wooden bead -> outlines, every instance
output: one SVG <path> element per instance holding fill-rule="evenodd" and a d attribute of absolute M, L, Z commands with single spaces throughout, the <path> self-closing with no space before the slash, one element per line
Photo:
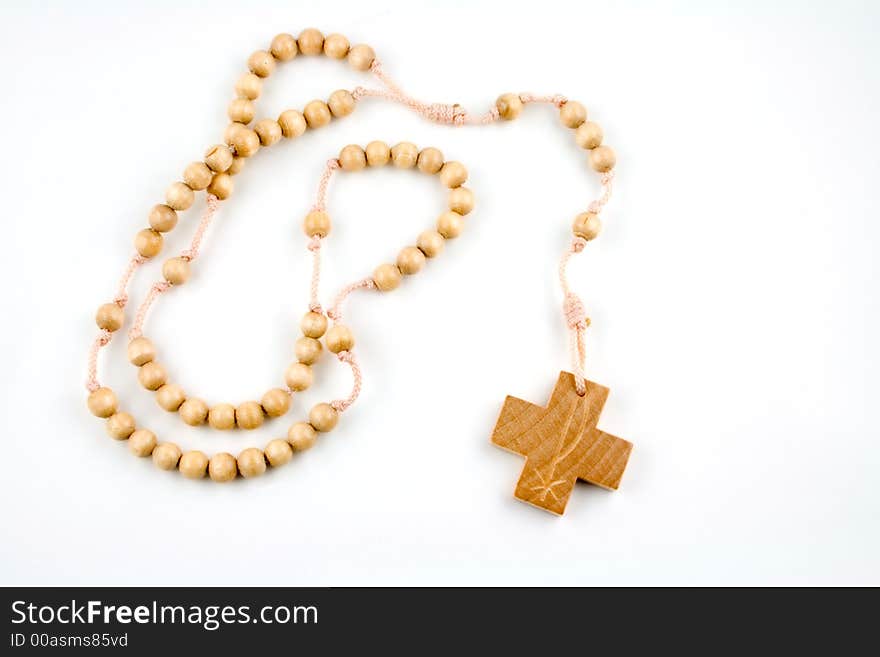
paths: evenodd
<path fill-rule="evenodd" d="M 580 103 L 576 101 L 567 101 L 560 107 L 559 112 L 560 120 L 566 127 L 574 129 L 580 126 L 586 120 L 587 114 L 586 108 Z"/>
<path fill-rule="evenodd" d="M 240 97 L 251 100 L 257 99 L 261 93 L 262 85 L 261 79 L 253 73 L 244 73 L 237 81 L 235 85 L 235 91 Z"/>
<path fill-rule="evenodd" d="M 437 221 L 437 230 L 445 239 L 451 239 L 459 236 L 463 229 L 464 225 L 463 217 L 454 211 L 449 211 L 442 214 Z"/>
<path fill-rule="evenodd" d="M 260 148 L 260 139 L 255 131 L 235 122 L 227 131 L 226 136 L 229 144 L 234 149 L 236 154 L 243 157 L 249 157 L 255 154 Z"/>
<path fill-rule="evenodd" d="M 196 398 L 187 398 L 181 405 L 178 410 L 181 419 L 187 424 L 191 426 L 198 426 L 205 423 L 209 411 L 208 406 L 203 400 Z"/>
<path fill-rule="evenodd" d="M 414 167 L 418 159 L 419 152 L 417 146 L 409 142 L 400 142 L 391 148 L 391 160 L 393 165 L 398 168 L 410 168 Z"/>
<path fill-rule="evenodd" d="M 278 439 L 274 439 L 267 444 L 264 450 L 265 456 L 269 463 L 273 467 L 279 467 L 287 463 L 292 459 L 293 453 L 291 447 L 286 440 Z"/>
<path fill-rule="evenodd" d="M 168 442 L 163 442 L 155 446 L 152 452 L 152 458 L 155 465 L 160 469 L 168 471 L 176 468 L 181 456 L 181 450 L 176 444 Z"/>
<path fill-rule="evenodd" d="M 417 165 L 420 171 L 430 174 L 435 174 L 439 172 L 444 163 L 444 158 L 443 154 L 439 149 L 432 147 L 422 149 L 418 156 Z"/>
<path fill-rule="evenodd" d="M 233 159 L 233 154 L 227 145 L 221 144 L 210 147 L 205 154 L 205 162 L 212 171 L 219 172 L 224 172 L 231 166 Z"/>
<path fill-rule="evenodd" d="M 466 168 L 461 163 L 454 161 L 449 161 L 444 164 L 439 174 L 442 182 L 447 188 L 455 188 L 460 186 L 466 181 L 468 176 Z"/>
<path fill-rule="evenodd" d="M 143 229 L 137 233 L 134 242 L 135 248 L 140 255 L 145 258 L 150 258 L 155 256 L 161 251 L 164 241 L 162 235 L 157 231 L 150 229 Z"/>
<path fill-rule="evenodd" d="M 208 193 L 216 197 L 220 200 L 224 200 L 230 197 L 234 189 L 234 182 L 232 175 L 233 167 L 230 167 L 230 172 L 219 173 L 215 174 L 207 190 Z M 235 161 L 243 162 L 245 159 L 236 157 Z"/>
<path fill-rule="evenodd" d="M 326 331 L 328 322 L 327 318 L 324 314 L 312 311 L 308 311 L 302 318 L 300 324 L 301 330 L 306 337 L 315 338 L 320 338 Z"/>
<path fill-rule="evenodd" d="M 182 285 L 189 279 L 190 273 L 190 261 L 182 257 L 175 257 L 167 260 L 163 263 L 162 272 L 164 278 L 173 285 Z M 220 175 L 227 175 L 225 174 L 217 174 Z"/>
<path fill-rule="evenodd" d="M 156 391 L 156 401 L 160 407 L 169 412 L 176 412 L 185 400 L 186 398 L 183 388 L 177 384 L 165 384 Z"/>
<path fill-rule="evenodd" d="M 278 417 L 287 413 L 290 407 L 291 401 L 291 396 L 287 391 L 280 388 L 275 388 L 266 392 L 261 399 L 261 405 L 265 413 L 270 417 Z"/>
<path fill-rule="evenodd" d="M 576 142 L 581 148 L 588 149 L 593 149 L 597 147 L 602 143 L 603 137 L 603 132 L 598 123 L 587 121 L 580 125 L 575 132 L 575 138 Z"/>
<path fill-rule="evenodd" d="M 127 350 L 127 357 L 132 364 L 139 367 L 154 360 L 156 355 L 156 351 L 154 345 L 148 338 L 141 336 L 130 341 Z"/>
<path fill-rule="evenodd" d="M 356 106 L 356 100 L 348 90 L 341 89 L 333 92 L 328 99 L 328 106 L 331 112 L 334 117 L 341 118 L 350 115 L 354 110 Z"/>
<path fill-rule="evenodd" d="M 272 40 L 270 46 L 270 52 L 274 58 L 280 61 L 290 61 L 297 55 L 298 49 L 297 40 L 291 35 L 286 33 L 282 33 L 275 36 Z"/>
<path fill-rule="evenodd" d="M 209 167 L 203 162 L 191 162 L 184 171 L 183 179 L 187 186 L 194 190 L 202 190 L 206 188 L 210 182 L 213 174 Z"/>
<path fill-rule="evenodd" d="M 261 50 L 257 50 L 248 58 L 248 67 L 251 72 L 261 78 L 266 78 L 274 71 L 275 65 L 275 61 L 272 55 L 268 52 Z"/>
<path fill-rule="evenodd" d="M 349 40 L 344 36 L 340 34 L 332 34 L 324 37 L 323 47 L 323 51 L 325 55 L 333 59 L 342 59 L 347 56 L 350 48 Z"/>
<path fill-rule="evenodd" d="M 103 304 L 98 308 L 95 317 L 96 323 L 99 328 L 112 332 L 117 330 L 124 324 L 124 310 L 114 302 Z"/>
<path fill-rule="evenodd" d="M 117 399 L 115 393 L 109 388 L 105 387 L 101 387 L 89 394 L 87 401 L 88 408 L 92 414 L 100 418 L 108 418 L 117 412 Z"/>
<path fill-rule="evenodd" d="M 290 389 L 297 392 L 305 390 L 309 388 L 313 381 L 313 372 L 311 366 L 305 363 L 295 362 L 290 365 L 285 372 L 285 383 Z"/>
<path fill-rule="evenodd" d="M 141 366 L 138 372 L 138 377 L 140 382 L 146 389 L 155 391 L 161 387 L 166 383 L 167 375 L 165 368 L 160 364 L 154 361 L 150 361 Z"/>
<path fill-rule="evenodd" d="M 128 441 L 129 450 L 135 455 L 139 457 L 145 457 L 151 455 L 156 445 L 157 440 L 155 434 L 151 431 L 144 429 L 138 429 L 131 434 Z"/>
<path fill-rule="evenodd" d="M 235 427 L 236 422 L 235 417 L 235 407 L 230 404 L 224 403 L 212 406 L 208 413 L 208 422 L 211 427 L 218 430 L 229 430 Z"/>
<path fill-rule="evenodd" d="M 445 240 L 439 232 L 432 230 L 426 230 L 419 235 L 417 239 L 417 246 L 427 258 L 435 257 L 441 253 L 445 244 Z"/>
<path fill-rule="evenodd" d="M 282 135 L 287 138 L 294 138 L 302 135 L 307 128 L 307 123 L 302 113 L 293 109 L 282 112 L 277 119 L 282 131 Z"/>
<path fill-rule="evenodd" d="M 314 427 L 310 424 L 306 422 L 299 422 L 292 425 L 288 431 L 287 440 L 293 449 L 298 452 L 306 450 L 313 446 L 316 441 L 317 433 Z"/>
<path fill-rule="evenodd" d="M 232 163 L 226 172 L 230 176 L 234 176 L 241 172 L 247 160 L 247 158 L 236 156 L 233 159 Z M 229 191 L 231 192 L 231 188 Z"/>
<path fill-rule="evenodd" d="M 363 149 L 357 145 L 347 145 L 341 150 L 338 158 L 342 169 L 348 171 L 358 171 L 366 168 L 366 155 Z"/>
<path fill-rule="evenodd" d="M 319 210 L 314 210 L 307 214 L 304 221 L 304 232 L 310 237 L 320 236 L 325 237 L 330 233 L 331 223 L 329 216 L 325 211 Z"/>
<path fill-rule="evenodd" d="M 310 410 L 309 417 L 309 423 L 317 432 L 328 432 L 334 428 L 338 421 L 338 413 L 334 407 L 327 403 L 319 403 Z"/>
<path fill-rule="evenodd" d="M 238 466 L 235 457 L 223 451 L 212 456 L 209 461 L 208 468 L 209 475 L 212 480 L 219 483 L 223 483 L 234 480 L 238 473 Z"/>
<path fill-rule="evenodd" d="M 363 44 L 359 44 L 350 48 L 348 55 L 348 61 L 351 67 L 356 70 L 363 71 L 369 70 L 375 58 L 375 52 L 370 46 Z"/>
<path fill-rule="evenodd" d="M 313 100 L 307 104 L 303 110 L 303 114 L 305 118 L 309 128 L 316 129 L 324 126 L 328 124 L 332 117 L 330 110 L 326 103 L 320 100 Z"/>
<path fill-rule="evenodd" d="M 209 460 L 203 452 L 197 451 L 190 451 L 182 455 L 179 461 L 178 469 L 184 477 L 191 479 L 200 479 L 205 476 Z"/>
<path fill-rule="evenodd" d="M 592 240 L 599 234 L 601 227 L 601 223 L 596 213 L 586 212 L 577 215 L 574 221 L 572 229 L 575 235 L 586 240 Z"/>
<path fill-rule="evenodd" d="M 106 424 L 106 429 L 109 436 L 117 440 L 124 440 L 129 438 L 136 429 L 135 420 L 129 413 L 122 412 L 118 412 L 109 417 Z"/>
<path fill-rule="evenodd" d="M 306 55 L 317 55 L 323 53 L 324 38 L 323 34 L 318 30 L 314 28 L 307 28 L 300 33 L 297 39 L 297 43 L 300 52 Z"/>
<path fill-rule="evenodd" d="M 399 285 L 401 281 L 401 273 L 397 266 L 393 264 L 382 264 L 373 271 L 373 280 L 377 288 L 381 291 L 390 291 L 396 289 Z"/>
<path fill-rule="evenodd" d="M 365 150 L 367 162 L 370 166 L 385 166 L 390 160 L 390 148 L 385 142 L 379 141 L 373 141 L 368 144 L 367 145 Z"/>
<path fill-rule="evenodd" d="M 270 146 L 278 142 L 282 137 L 282 131 L 280 126 L 276 120 L 267 118 L 259 120 L 255 125 L 254 129 L 258 136 L 262 146 Z"/>
<path fill-rule="evenodd" d="M 495 103 L 500 117 L 504 120 L 512 120 L 517 118 L 523 110 L 523 103 L 518 94 L 508 93 L 499 96 Z"/>
<path fill-rule="evenodd" d="M 241 404 L 236 408 L 236 420 L 238 427 L 247 430 L 251 430 L 257 428 L 263 424 L 264 418 L 262 406 L 257 401 L 249 401 Z"/>
<path fill-rule="evenodd" d="M 186 210 L 192 206 L 195 196 L 192 188 L 182 182 L 175 182 L 170 185 L 166 191 L 166 204 L 173 209 L 180 211 Z"/>
<path fill-rule="evenodd" d="M 593 149 L 589 155 L 589 162 L 591 167 L 597 172 L 604 173 L 613 169 L 616 163 L 616 155 L 613 149 L 606 145 L 602 145 Z"/>
<path fill-rule="evenodd" d="M 352 331 L 346 326 L 340 324 L 336 324 L 328 330 L 325 338 L 325 342 L 329 351 L 337 354 L 344 351 L 349 351 L 353 348 L 355 341 Z"/>
<path fill-rule="evenodd" d="M 172 230 L 176 225 L 178 220 L 178 216 L 175 210 L 164 204 L 157 204 L 151 210 L 149 216 L 149 222 L 152 229 L 159 232 L 167 232 Z"/>
<path fill-rule="evenodd" d="M 413 275 L 421 271 L 425 263 L 425 254 L 419 248 L 412 246 L 403 248 L 397 257 L 397 266 L 403 275 Z"/>
<path fill-rule="evenodd" d="M 254 103 L 248 99 L 238 98 L 231 101 L 228 106 L 227 114 L 231 121 L 245 124 L 249 124 L 254 118 L 256 111 Z"/>
<path fill-rule="evenodd" d="M 266 469 L 266 463 L 264 453 L 260 450 L 256 448 L 247 448 L 240 453 L 237 459 L 238 469 L 242 476 L 246 478 L 255 477 L 263 474 Z"/>
<path fill-rule="evenodd" d="M 474 206 L 474 196 L 472 191 L 465 187 L 457 187 L 450 191 L 448 202 L 450 209 L 461 215 L 466 215 L 471 212 Z"/>
<path fill-rule="evenodd" d="M 309 365 L 314 364 L 320 357 L 323 348 L 320 341 L 316 339 L 307 337 L 303 337 L 296 340 L 294 349 L 295 355 L 300 362 Z"/>

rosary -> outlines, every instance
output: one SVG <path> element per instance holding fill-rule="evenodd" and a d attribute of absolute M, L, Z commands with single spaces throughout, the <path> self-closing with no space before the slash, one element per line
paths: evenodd
<path fill-rule="evenodd" d="M 385 73 L 371 46 L 353 45 L 343 36 L 306 28 L 298 37 L 281 33 L 272 40 L 268 51 L 258 50 L 248 58 L 248 69 L 235 84 L 235 98 L 228 106 L 229 125 L 222 144 L 209 147 L 202 161 L 192 162 L 166 192 L 165 202 L 151 208 L 148 227 L 135 234 L 135 252 L 122 275 L 115 299 L 98 307 L 96 322 L 100 331 L 89 353 L 87 389 L 90 413 L 106 420 L 106 431 L 115 440 L 127 440 L 132 454 L 151 458 L 160 470 L 178 470 L 186 478 L 228 482 L 238 477 L 251 478 L 292 461 L 294 454 L 312 447 L 319 434 L 331 431 L 359 395 L 363 383 L 352 331 L 342 322 L 345 299 L 355 291 L 390 292 L 441 254 L 446 241 L 459 236 L 474 205 L 474 193 L 464 185 L 469 174 L 462 163 L 446 160 L 440 149 L 401 142 L 392 147 L 381 141 L 346 146 L 324 167 L 314 204 L 302 223 L 312 260 L 310 304 L 300 323 L 302 335 L 294 345 L 295 360 L 284 373 L 284 385 L 269 390 L 257 401 L 209 404 L 171 381 L 143 327 L 149 310 L 161 295 L 184 284 L 219 204 L 232 194 L 234 178 L 257 151 L 350 115 L 363 98 L 376 97 L 402 104 L 436 123 L 458 126 L 516 120 L 527 104 L 541 103 L 556 106 L 562 125 L 574 131 L 576 143 L 588 152 L 589 165 L 601 175 L 602 195 L 574 218 L 572 239 L 560 261 L 558 274 L 563 294 L 563 313 L 568 326 L 573 373 L 561 372 L 546 407 L 507 396 L 490 440 L 497 445 L 527 458 L 515 490 L 516 498 L 561 515 L 578 479 L 612 490 L 618 487 L 633 444 L 596 428 L 609 389 L 584 379 L 585 335 L 589 322 L 580 299 L 569 287 L 566 271 L 569 260 L 600 233 L 599 214 L 610 198 L 616 154 L 603 141 L 602 128 L 588 119 L 584 105 L 561 96 L 504 93 L 487 113 L 473 116 L 458 105 L 424 103 L 405 94 Z M 199 450 L 185 451 L 172 442 L 158 442 L 154 432 L 137 426 L 133 415 L 120 410 L 116 394 L 97 379 L 98 353 L 124 325 L 128 285 L 137 269 L 162 251 L 164 233 L 175 228 L 179 213 L 194 205 L 195 192 L 205 190 L 208 202 L 188 249 L 162 263 L 162 279 L 152 285 L 133 317 L 127 353 L 142 386 L 155 393 L 157 405 L 195 427 L 206 423 L 216 430 L 251 430 L 290 411 L 292 397 L 312 384 L 315 365 L 325 348 L 351 369 L 354 384 L 348 397 L 312 406 L 307 420 L 292 424 L 285 439 L 272 439 L 263 449 L 248 446 L 236 456 L 223 452 L 209 456 Z M 436 176 L 448 191 L 448 210 L 439 215 L 435 227 L 419 234 L 413 246 L 403 247 L 394 263 L 380 264 L 371 274 L 342 288 L 326 311 L 319 302 L 322 244 L 332 230 L 326 206 L 327 187 L 337 171 L 351 172 L 388 165 Z M 312 100 L 301 111 L 287 109 L 277 118 L 254 121 L 255 105 L 263 84 L 278 63 L 319 54 L 347 62 L 356 70 L 373 74 L 382 87 L 336 91 L 326 101 Z"/>

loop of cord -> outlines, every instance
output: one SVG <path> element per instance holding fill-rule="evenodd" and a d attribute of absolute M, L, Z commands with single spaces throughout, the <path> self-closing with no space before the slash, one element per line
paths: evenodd
<path fill-rule="evenodd" d="M 571 290 L 567 278 L 567 265 L 573 255 L 582 252 L 586 245 L 586 240 L 580 237 L 575 237 L 563 254 L 559 266 L 559 279 L 563 294 L 563 311 L 569 332 L 569 348 L 572 367 L 575 379 L 577 393 L 582 396 L 586 393 L 584 370 L 586 357 L 585 334 L 590 321 L 586 314 L 583 303 L 579 296 Z"/>
<path fill-rule="evenodd" d="M 360 393 L 362 385 L 362 372 L 356 357 L 354 353 L 350 351 L 342 351 L 337 354 L 337 358 L 342 362 L 346 363 L 351 367 L 353 378 L 353 386 L 350 395 L 345 399 L 336 399 L 329 404 L 340 413 L 346 411 L 357 399 Z"/>

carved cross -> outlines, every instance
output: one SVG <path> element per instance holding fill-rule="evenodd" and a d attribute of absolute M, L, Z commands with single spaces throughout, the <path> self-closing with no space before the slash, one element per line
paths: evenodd
<path fill-rule="evenodd" d="M 514 493 L 517 498 L 557 514 L 563 514 L 576 480 L 580 479 L 607 489 L 617 489 L 633 446 L 629 442 L 595 428 L 610 389 L 586 380 L 586 395 L 577 395 L 574 375 L 561 371 L 547 407 L 542 407 L 514 397 L 507 396 L 492 435 L 492 442 L 513 452 L 528 457 Z"/>

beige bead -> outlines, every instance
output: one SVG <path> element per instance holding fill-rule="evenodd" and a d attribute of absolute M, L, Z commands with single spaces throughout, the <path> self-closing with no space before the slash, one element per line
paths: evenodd
<path fill-rule="evenodd" d="M 588 149 L 593 149 L 599 146 L 603 139 L 603 132 L 600 125 L 594 122 L 587 121 L 580 125 L 575 132 L 575 138 L 576 142 L 581 148 Z"/>
<path fill-rule="evenodd" d="M 419 248 L 412 246 L 403 248 L 397 257 L 397 266 L 403 275 L 413 275 L 421 271 L 425 263 L 425 254 Z"/>
<path fill-rule="evenodd" d="M 239 428 L 250 430 L 257 428 L 263 424 L 264 418 L 262 406 L 257 401 L 250 401 L 240 404 L 236 409 L 236 421 Z"/>
<path fill-rule="evenodd" d="M 116 412 L 117 408 L 117 399 L 115 393 L 109 388 L 105 387 L 101 387 L 89 394 L 87 401 L 88 408 L 93 415 L 102 418 L 108 418 Z"/>
<path fill-rule="evenodd" d="M 110 303 L 102 304 L 98 309 L 95 316 L 96 323 L 99 328 L 112 332 L 117 330 L 124 324 L 124 310 L 117 304 L 112 302 Z"/>
<path fill-rule="evenodd" d="M 616 155 L 613 149 L 606 145 L 602 145 L 593 149 L 589 155 L 589 162 L 591 167 L 597 172 L 604 173 L 613 169 L 616 163 Z"/>
<path fill-rule="evenodd" d="M 260 450 L 256 448 L 247 448 L 240 453 L 237 459 L 238 469 L 242 476 L 246 478 L 255 477 L 263 474 L 266 469 L 266 463 L 264 453 Z"/>
<path fill-rule="evenodd" d="M 326 56 L 335 59 L 342 59 L 347 56 L 350 48 L 349 40 L 344 36 L 340 34 L 332 34 L 324 37 L 323 47 L 323 51 Z"/>
<path fill-rule="evenodd" d="M 193 205 L 195 196 L 192 188 L 182 182 L 175 182 L 170 185 L 166 191 L 166 202 L 168 206 L 175 210 L 181 211 L 186 210 Z"/>
<path fill-rule="evenodd" d="M 257 122 L 254 127 L 255 132 L 257 133 L 262 146 L 270 146 L 278 142 L 282 137 L 282 131 L 280 126 L 276 120 L 268 118 L 264 118 Z"/>
<path fill-rule="evenodd" d="M 159 232 L 167 232 L 171 230 L 176 226 L 178 219 L 177 212 L 165 204 L 157 204 L 151 210 L 149 216 L 149 222 L 152 229 Z"/>
<path fill-rule="evenodd" d="M 291 396 L 287 391 L 280 388 L 275 388 L 266 392 L 261 399 L 261 405 L 265 413 L 270 417 L 279 417 L 287 413 L 291 404 Z"/>
<path fill-rule="evenodd" d="M 152 342 L 147 338 L 142 336 L 131 340 L 127 348 L 127 357 L 132 364 L 139 367 L 154 360 L 156 355 L 156 350 Z"/>
<path fill-rule="evenodd" d="M 325 211 L 319 210 L 314 210 L 307 214 L 304 221 L 304 232 L 310 237 L 318 236 L 325 237 L 329 234 L 331 227 L 331 222 L 329 216 Z"/>
<path fill-rule="evenodd" d="M 458 187 L 451 190 L 448 198 L 449 208 L 461 215 L 466 215 L 471 212 L 474 206 L 474 196 L 472 191 L 465 187 Z"/>
<path fill-rule="evenodd" d="M 300 51 L 305 55 L 317 55 L 323 53 L 324 38 L 323 34 L 318 30 L 314 28 L 307 28 L 300 33 L 297 39 L 297 43 Z"/>
<path fill-rule="evenodd" d="M 309 127 L 313 129 L 319 128 L 325 126 L 330 122 L 332 115 L 329 108 L 325 102 L 320 100 L 313 100 L 306 105 L 303 110 L 303 114 Z"/>
<path fill-rule="evenodd" d="M 167 373 L 164 367 L 156 361 L 150 361 L 139 368 L 138 374 L 138 378 L 142 386 L 147 389 L 153 391 L 157 390 L 165 384 L 167 380 Z"/>
<path fill-rule="evenodd" d="M 444 158 L 443 154 L 439 149 L 432 147 L 422 149 L 418 156 L 417 165 L 420 171 L 430 174 L 435 174 L 440 171 L 444 163 Z"/>
<path fill-rule="evenodd" d="M 559 108 L 559 114 L 561 122 L 568 128 L 576 128 L 583 124 L 587 116 L 587 111 L 583 104 L 576 101 L 567 101 Z"/>
<path fill-rule="evenodd" d="M 204 424 L 207 418 L 208 412 L 208 406 L 203 400 L 196 398 L 187 398 L 181 405 L 178 410 L 181 419 L 187 424 L 191 426 L 198 426 Z"/>
<path fill-rule="evenodd" d="M 210 182 L 213 174 L 210 168 L 203 162 L 193 162 L 188 165 L 184 171 L 183 178 L 184 182 L 193 190 L 202 190 L 206 188 Z"/>
<path fill-rule="evenodd" d="M 173 285 L 182 285 L 189 279 L 190 273 L 190 261 L 182 257 L 175 257 L 167 260 L 163 263 L 162 272 L 164 278 Z M 217 174 L 220 175 L 227 175 L 225 174 Z"/>
<path fill-rule="evenodd" d="M 370 46 L 363 44 L 359 44 L 350 48 L 348 55 L 348 62 L 355 70 L 366 71 L 370 68 L 375 58 L 375 52 Z"/>
<path fill-rule="evenodd" d="M 229 176 L 234 176 L 242 171 L 247 160 L 247 158 L 237 156 L 233 158 L 232 163 L 229 168 L 226 172 Z M 229 191 L 231 192 L 231 188 Z"/>
<path fill-rule="evenodd" d="M 341 89 L 333 92 L 328 99 L 328 106 L 331 112 L 334 117 L 341 118 L 350 115 L 354 110 L 356 106 L 356 100 L 348 90 Z"/>
<path fill-rule="evenodd" d="M 427 258 L 435 257 L 441 253 L 445 245 L 445 240 L 439 232 L 432 230 L 426 230 L 419 235 L 417 239 L 417 246 Z"/>
<path fill-rule="evenodd" d="M 442 214 L 437 221 L 437 230 L 445 239 L 451 239 L 460 235 L 464 226 L 464 221 L 462 216 L 453 211 L 449 211 Z"/>
<path fill-rule="evenodd" d="M 235 407 L 230 404 L 222 403 L 211 407 L 208 414 L 208 422 L 211 427 L 217 430 L 229 430 L 235 427 L 236 422 L 235 417 Z"/>
<path fill-rule="evenodd" d="M 228 142 L 234 149 L 237 155 L 244 157 L 250 157 L 256 153 L 260 147 L 260 137 L 255 131 L 244 126 L 236 123 L 232 129 L 227 131 L 227 138 Z"/>
<path fill-rule="evenodd" d="M 307 128 L 307 123 L 302 113 L 296 110 L 291 109 L 281 113 L 278 118 L 278 122 L 281 128 L 283 136 L 287 138 L 294 138 L 302 135 Z"/>
<path fill-rule="evenodd" d="M 314 427 L 310 424 L 306 422 L 299 422 L 292 425 L 288 431 L 287 440 L 293 449 L 298 452 L 306 450 L 313 446 L 316 441 L 317 433 Z"/>
<path fill-rule="evenodd" d="M 248 66 L 249 70 L 259 77 L 264 78 L 268 77 L 274 71 L 275 65 L 275 61 L 271 53 L 261 50 L 257 50 L 248 58 Z"/>
<path fill-rule="evenodd" d="M 500 117 L 504 120 L 511 120 L 515 119 L 521 114 L 523 107 L 523 102 L 517 94 L 509 93 L 499 96 L 495 103 Z"/>
<path fill-rule="evenodd" d="M 137 233 L 134 242 L 135 248 L 140 255 L 145 258 L 150 258 L 155 256 L 161 251 L 164 241 L 162 235 L 157 231 L 150 229 L 143 229 Z"/>
<path fill-rule="evenodd" d="M 234 182 L 232 175 L 233 167 L 230 167 L 229 172 L 215 174 L 207 190 L 208 193 L 216 197 L 220 200 L 224 200 L 230 197 L 234 189 Z M 244 158 L 235 158 L 236 161 L 243 162 Z"/>
<path fill-rule="evenodd" d="M 601 222 L 596 213 L 586 212 L 577 215 L 573 223 L 572 231 L 575 235 L 586 240 L 591 240 L 598 236 L 601 229 Z"/>
<path fill-rule="evenodd" d="M 398 168 L 410 168 L 414 167 L 418 159 L 419 152 L 417 146 L 409 142 L 400 142 L 391 148 L 391 160 L 393 165 Z"/>
<path fill-rule="evenodd" d="M 259 77 L 252 73 L 244 73 L 237 81 L 235 85 L 235 91 L 239 96 L 250 100 L 254 100 L 258 98 L 261 92 L 262 86 L 262 82 Z"/>
<path fill-rule="evenodd" d="M 312 311 L 308 311 L 302 318 L 300 324 L 301 330 L 306 337 L 315 338 L 320 338 L 326 331 L 328 322 L 325 314 Z"/>
<path fill-rule="evenodd" d="M 281 33 L 274 37 L 270 45 L 270 52 L 274 58 L 280 61 L 289 61 L 297 55 L 298 49 L 297 41 L 292 35 L 285 33 Z"/>
<path fill-rule="evenodd" d="M 363 149 L 357 145 L 347 145 L 341 150 L 338 158 L 342 169 L 348 171 L 360 171 L 366 167 L 366 155 Z"/>
<path fill-rule="evenodd" d="M 304 363 L 296 362 L 290 365 L 285 372 L 285 383 L 292 391 L 302 391 L 308 389 L 311 385 L 313 381 L 313 372 L 311 366 Z"/>
<path fill-rule="evenodd" d="M 440 177 L 443 184 L 449 188 L 455 188 L 463 184 L 467 179 L 468 174 L 466 168 L 460 162 L 454 161 L 449 161 L 444 164 L 440 172 Z"/>
<path fill-rule="evenodd" d="M 238 473 L 238 465 L 234 456 L 225 452 L 215 453 L 210 459 L 208 466 L 208 472 L 211 479 L 216 482 L 222 483 L 234 480 Z"/>
<path fill-rule="evenodd" d="M 129 438 L 136 429 L 135 420 L 131 414 L 123 412 L 118 412 L 109 417 L 106 424 L 106 429 L 109 436 L 117 440 L 124 440 Z"/>
<path fill-rule="evenodd" d="M 186 396 L 182 387 L 177 384 L 165 384 L 156 391 L 156 401 L 160 407 L 169 412 L 176 412 L 185 400 Z"/>
<path fill-rule="evenodd" d="M 292 459 L 293 453 L 291 447 L 286 440 L 278 439 L 274 439 L 267 444 L 264 450 L 265 456 L 271 466 L 275 467 L 279 467 L 287 463 Z"/>
<path fill-rule="evenodd" d="M 336 324 L 328 330 L 325 338 L 325 342 L 329 351 L 337 354 L 345 351 L 349 351 L 354 347 L 355 341 L 352 331 L 346 326 L 340 324 Z"/>
<path fill-rule="evenodd" d="M 140 429 L 133 432 L 129 438 L 128 443 L 129 450 L 135 455 L 139 457 L 145 457 L 150 455 L 153 451 L 157 442 L 155 434 L 151 431 L 144 429 Z"/>
<path fill-rule="evenodd" d="M 382 264 L 373 271 L 373 280 L 377 288 L 382 291 L 390 291 L 396 289 L 400 284 L 402 275 L 396 264 Z"/>
<path fill-rule="evenodd" d="M 231 166 L 233 159 L 233 154 L 227 145 L 221 144 L 210 147 L 205 154 L 205 162 L 212 171 L 219 172 L 225 171 Z"/>
<path fill-rule="evenodd" d="M 327 403 L 319 403 L 310 410 L 309 417 L 309 422 L 314 429 L 319 432 L 328 432 L 334 428 L 338 421 L 338 413 L 334 407 Z"/>
<path fill-rule="evenodd" d="M 253 119 L 256 112 L 256 108 L 253 102 L 247 99 L 239 98 L 231 101 L 228 106 L 227 114 L 231 121 L 245 124 L 249 124 Z"/>
<path fill-rule="evenodd" d="M 295 343 L 294 349 L 295 355 L 300 362 L 309 365 L 314 364 L 320 357 L 323 348 L 320 341 L 316 339 L 307 337 L 303 337 L 298 339 Z"/>
<path fill-rule="evenodd" d="M 207 456 L 202 452 L 197 450 L 187 452 L 180 457 L 178 468 L 183 476 L 190 479 L 200 479 L 205 476 L 209 460 Z"/>
<path fill-rule="evenodd" d="M 168 442 L 163 442 L 155 446 L 152 452 L 152 458 L 155 465 L 162 470 L 172 470 L 176 468 L 181 456 L 181 450 L 176 444 Z"/>
<path fill-rule="evenodd" d="M 365 151 L 367 161 L 370 166 L 385 166 L 390 160 L 390 148 L 385 142 L 379 141 L 373 141 L 367 144 Z"/>

